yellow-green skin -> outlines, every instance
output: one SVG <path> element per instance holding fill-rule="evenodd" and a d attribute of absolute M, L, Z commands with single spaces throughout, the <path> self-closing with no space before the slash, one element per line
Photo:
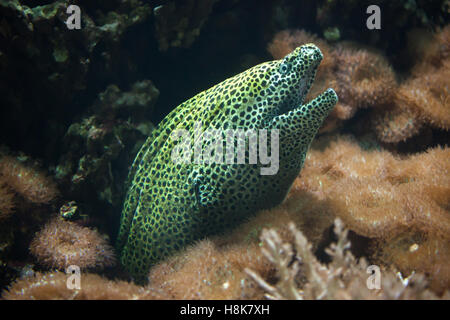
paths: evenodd
<path fill-rule="evenodd" d="M 129 176 L 129 188 L 123 208 L 117 246 L 121 261 L 137 282 L 145 282 L 152 264 L 200 238 L 229 229 L 242 221 L 256 211 L 272 207 L 282 202 L 294 180 L 300 172 L 309 146 L 318 129 L 338 100 L 333 89 L 329 89 L 304 106 L 303 101 L 314 79 L 317 68 L 323 57 L 319 49 L 311 43 L 297 48 L 283 59 L 260 64 L 222 82 L 198 94 L 175 108 L 158 126 L 142 147 L 133 163 Z M 186 129 L 194 136 L 195 124 L 201 121 L 203 131 L 208 128 L 221 129 L 279 129 L 279 171 L 274 175 L 261 175 L 262 163 L 248 164 L 248 153 L 245 164 L 189 163 L 175 163 L 170 156 L 178 142 L 169 135 L 177 129 Z"/>

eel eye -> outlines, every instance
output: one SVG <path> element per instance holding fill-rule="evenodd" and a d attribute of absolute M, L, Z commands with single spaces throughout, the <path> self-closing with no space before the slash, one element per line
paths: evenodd
<path fill-rule="evenodd" d="M 290 67 L 290 65 L 285 63 L 282 63 L 279 69 L 279 70 L 281 74 L 285 74 L 289 71 Z"/>

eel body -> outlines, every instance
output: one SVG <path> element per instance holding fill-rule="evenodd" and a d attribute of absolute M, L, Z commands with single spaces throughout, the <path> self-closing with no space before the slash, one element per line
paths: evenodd
<path fill-rule="evenodd" d="M 307 44 L 297 48 L 281 60 L 271 61 L 257 65 L 202 92 L 178 106 L 160 123 L 138 152 L 129 173 L 129 185 L 123 208 L 117 246 L 121 261 L 137 282 L 145 282 L 151 265 L 200 238 L 228 230 L 259 210 L 273 207 L 282 202 L 294 180 L 300 172 L 309 146 L 323 121 L 337 102 L 337 96 L 333 89 L 328 89 L 310 102 L 303 102 L 313 82 L 317 68 L 323 57 L 321 51 L 313 44 Z"/>

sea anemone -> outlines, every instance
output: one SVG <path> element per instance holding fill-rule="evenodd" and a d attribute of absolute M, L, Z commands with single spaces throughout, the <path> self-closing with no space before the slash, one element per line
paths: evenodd
<path fill-rule="evenodd" d="M 106 266 L 112 266 L 115 262 L 115 257 L 112 248 L 99 233 L 89 228 L 80 226 L 75 223 L 56 218 L 51 221 L 35 236 L 30 245 L 30 251 L 35 256 L 39 263 L 52 268 L 57 268 L 63 270 L 70 265 L 78 265 L 81 269 L 92 268 L 102 268 Z"/>

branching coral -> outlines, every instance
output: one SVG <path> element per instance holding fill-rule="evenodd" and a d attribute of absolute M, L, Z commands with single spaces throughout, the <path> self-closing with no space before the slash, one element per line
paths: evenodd
<path fill-rule="evenodd" d="M 395 263 L 400 270 L 411 270 L 411 265 L 417 271 L 425 272 L 430 275 L 431 285 L 438 290 L 447 287 L 450 280 L 450 274 L 445 266 L 450 263 L 448 248 L 445 243 L 449 241 L 450 227 L 450 197 L 450 161 L 450 148 L 431 148 L 427 152 L 402 159 L 397 158 L 385 151 L 364 151 L 355 143 L 350 140 L 340 138 L 323 151 L 311 150 L 299 179 L 294 182 L 293 190 L 307 190 L 316 197 L 327 201 L 337 216 L 343 219 L 350 229 L 366 237 L 379 239 L 379 251 L 389 250 L 383 254 L 385 264 Z M 439 248 L 440 250 L 423 250 L 415 251 L 410 255 L 403 255 L 404 259 L 390 259 L 395 256 L 389 248 L 404 248 L 401 235 L 406 233 L 422 240 L 415 244 L 419 246 Z M 415 263 L 413 257 L 420 254 L 423 259 L 421 264 Z M 437 270 L 439 273 L 429 274 L 427 270 Z"/>
<path fill-rule="evenodd" d="M 58 193 L 58 191 L 55 183 L 43 173 L 31 167 L 26 166 L 15 158 L 10 156 L 2 156 L 0 159 L 0 176 L 1 182 L 5 184 L 16 193 L 19 194 L 29 201 L 36 204 L 48 203 L 56 197 Z"/>
<path fill-rule="evenodd" d="M 112 247 L 108 245 L 105 239 L 95 231 L 85 227 L 82 227 L 72 222 L 66 221 L 56 218 L 47 224 L 35 237 L 30 245 L 30 250 L 40 263 L 49 267 L 53 267 L 64 270 L 70 265 L 78 265 L 81 269 L 92 268 L 101 268 L 115 264 L 115 258 Z"/>
<path fill-rule="evenodd" d="M 450 179 L 448 175 L 450 164 L 448 160 L 450 156 L 450 148 L 437 148 L 428 150 L 428 152 L 403 159 L 396 158 L 386 151 L 363 151 L 357 144 L 346 138 L 340 138 L 323 151 L 312 151 L 308 156 L 303 170 L 300 177 L 294 184 L 294 188 L 300 188 L 312 192 L 322 199 L 328 199 L 333 202 L 333 207 L 346 223 L 362 235 L 370 237 L 382 236 L 388 237 L 399 228 L 409 228 L 414 227 L 427 232 L 447 234 L 450 230 L 450 221 L 445 212 L 448 208 L 448 200 L 444 193 L 450 189 Z"/>
<path fill-rule="evenodd" d="M 332 257 L 332 262 L 327 266 L 320 263 L 311 251 L 311 246 L 303 234 L 291 223 L 289 228 L 295 240 L 291 243 L 283 242 L 278 234 L 274 229 L 264 230 L 260 236 L 263 243 L 262 252 L 270 261 L 276 265 L 278 280 L 275 285 L 270 284 L 256 272 L 250 269 L 245 270 L 266 292 L 266 297 L 270 299 L 433 299 L 437 297 L 431 292 L 425 289 L 426 283 L 422 276 L 415 275 L 405 284 L 401 281 L 390 271 L 382 271 L 380 275 L 380 288 L 369 288 L 368 264 L 363 258 L 357 262 L 354 256 L 348 251 L 350 244 L 347 238 L 347 230 L 343 228 L 342 222 L 337 218 L 334 229 L 337 236 L 337 242 L 333 244 L 327 249 L 327 253 Z"/>

